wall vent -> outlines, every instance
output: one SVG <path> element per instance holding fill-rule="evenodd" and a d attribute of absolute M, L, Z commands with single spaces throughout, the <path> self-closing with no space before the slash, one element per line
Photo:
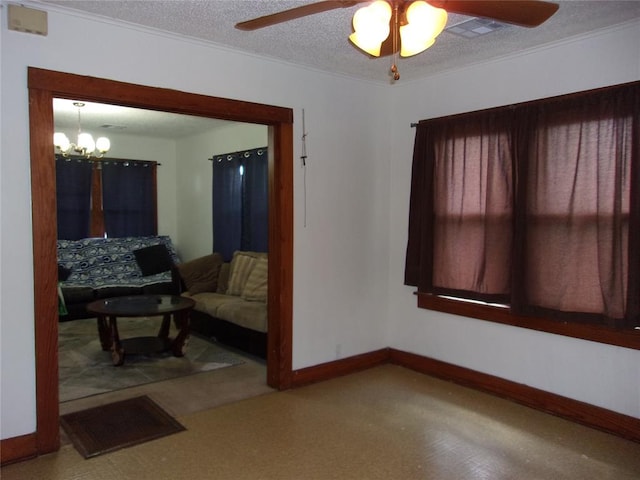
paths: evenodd
<path fill-rule="evenodd" d="M 508 25 L 497 22 L 494 20 L 478 18 L 474 18 L 446 28 L 445 31 L 446 31 L 465 38 L 473 38 L 493 32 L 507 27 Z"/>

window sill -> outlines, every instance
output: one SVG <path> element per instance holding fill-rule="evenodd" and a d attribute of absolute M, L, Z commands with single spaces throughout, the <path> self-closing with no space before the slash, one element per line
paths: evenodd
<path fill-rule="evenodd" d="M 418 299 L 418 307 L 431 310 L 473 318 L 560 335 L 633 349 L 640 350 L 640 330 L 617 330 L 599 326 L 562 322 L 541 318 L 520 316 L 512 314 L 507 308 L 467 302 L 430 294 L 416 292 Z"/>

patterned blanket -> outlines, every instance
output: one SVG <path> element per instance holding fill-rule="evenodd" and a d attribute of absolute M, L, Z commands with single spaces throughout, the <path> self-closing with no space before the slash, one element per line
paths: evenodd
<path fill-rule="evenodd" d="M 144 277 L 133 252 L 139 249 L 163 243 L 167 248 L 174 262 L 179 264 L 179 259 L 170 238 L 166 236 L 149 236 L 147 237 L 95 238 L 89 238 L 78 240 L 58 240 L 57 245 L 58 264 L 71 272 L 68 278 L 60 284 L 64 287 L 91 287 L 95 289 L 107 287 L 143 287 L 149 285 L 171 281 L 171 271 L 145 276 Z"/>

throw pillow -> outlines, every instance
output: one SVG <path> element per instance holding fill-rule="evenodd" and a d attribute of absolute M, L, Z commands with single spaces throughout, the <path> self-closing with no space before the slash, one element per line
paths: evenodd
<path fill-rule="evenodd" d="M 235 251 L 231 263 L 229 280 L 227 292 L 228 295 L 232 295 L 241 296 L 246 281 L 250 274 L 256 260 L 255 257 L 246 254 L 242 252 Z"/>
<path fill-rule="evenodd" d="M 222 256 L 218 253 L 214 253 L 177 265 L 179 274 L 187 289 L 192 294 L 207 292 L 215 292 L 217 289 L 218 275 L 223 261 Z"/>
<path fill-rule="evenodd" d="M 158 244 L 132 251 L 143 276 L 153 275 L 171 270 L 173 264 L 173 260 L 165 244 Z"/>
<path fill-rule="evenodd" d="M 251 271 L 243 289 L 241 297 L 246 300 L 253 301 L 267 302 L 268 280 L 268 260 L 265 256 L 260 258 L 256 259 L 253 269 Z"/>
<path fill-rule="evenodd" d="M 220 266 L 220 271 L 218 276 L 218 280 L 217 293 L 226 294 L 228 289 L 228 285 L 230 272 L 230 262 L 225 262 Z"/>
<path fill-rule="evenodd" d="M 68 279 L 71 274 L 72 270 L 68 268 L 67 268 L 60 264 L 58 264 L 58 280 L 60 281 L 64 281 Z"/>

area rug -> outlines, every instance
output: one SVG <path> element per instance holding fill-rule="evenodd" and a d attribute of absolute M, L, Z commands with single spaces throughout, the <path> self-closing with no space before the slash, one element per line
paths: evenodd
<path fill-rule="evenodd" d="M 85 458 L 89 458 L 152 440 L 185 430 L 183 426 L 167 413 L 147 396 L 141 396 L 63 415 L 59 421 L 75 447 Z"/>
<path fill-rule="evenodd" d="M 68 401 L 139 385 L 171 379 L 237 365 L 244 363 L 243 357 L 216 343 L 192 334 L 189 341 L 185 357 L 174 357 L 170 352 L 144 355 L 126 355 L 124 364 L 117 367 L 113 366 L 110 352 L 102 351 L 98 335 L 96 319 L 85 319 L 59 323 L 59 397 L 61 403 Z M 160 324 L 157 318 L 144 318 L 118 319 L 120 338 L 127 338 L 157 334 Z"/>

